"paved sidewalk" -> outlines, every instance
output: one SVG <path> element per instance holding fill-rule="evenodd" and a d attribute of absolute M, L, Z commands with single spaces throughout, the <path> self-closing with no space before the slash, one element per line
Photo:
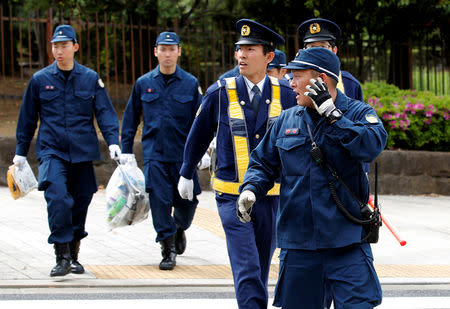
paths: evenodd
<path fill-rule="evenodd" d="M 179 286 L 232 285 L 232 278 L 226 248 L 225 238 L 217 212 L 213 192 L 205 191 L 199 197 L 200 203 L 192 226 L 187 232 L 188 245 L 185 253 L 177 258 L 177 266 L 174 271 L 161 271 L 157 268 L 161 258 L 159 245 L 155 241 L 156 234 L 153 229 L 151 218 L 139 224 L 108 231 L 105 219 L 105 202 L 104 189 L 96 193 L 90 207 L 86 226 L 89 236 L 82 241 L 79 259 L 86 269 L 87 273 L 80 275 L 71 274 L 60 278 L 49 278 L 49 273 L 55 262 L 53 247 L 47 243 L 48 231 L 46 205 L 42 192 L 34 191 L 25 197 L 16 201 L 12 199 L 6 186 L 0 188 L 0 287 L 36 287 L 59 286 L 81 287 L 94 286 Z M 407 283 L 450 283 L 450 196 L 379 196 L 383 212 L 408 243 L 402 248 L 384 225 L 381 230 L 379 243 L 373 246 L 375 265 L 382 283 L 398 284 Z M 278 268 L 277 251 L 273 260 L 269 284 L 274 285 L 276 281 Z"/>

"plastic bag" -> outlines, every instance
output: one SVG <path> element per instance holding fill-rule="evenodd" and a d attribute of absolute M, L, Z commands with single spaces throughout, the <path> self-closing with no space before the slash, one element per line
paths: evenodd
<path fill-rule="evenodd" d="M 28 162 L 29 161 L 25 161 L 21 169 L 16 165 L 9 166 L 7 173 L 7 181 L 9 189 L 13 198 L 16 199 L 23 197 L 37 187 L 38 183 L 30 166 Z"/>
<path fill-rule="evenodd" d="M 144 220 L 148 217 L 149 209 L 149 201 L 148 196 L 145 191 L 145 178 L 143 173 L 135 163 L 131 162 L 124 164 L 119 164 L 112 175 L 106 188 L 107 224 L 111 230 L 118 227 L 136 224 Z"/>

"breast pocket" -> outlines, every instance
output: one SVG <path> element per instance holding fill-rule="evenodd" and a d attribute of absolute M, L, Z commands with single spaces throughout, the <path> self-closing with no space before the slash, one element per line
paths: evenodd
<path fill-rule="evenodd" d="M 286 175 L 303 175 L 305 171 L 309 157 L 309 147 L 306 147 L 306 136 L 284 136 L 277 139 L 276 145 L 279 150 L 282 166 L 282 172 Z"/>
<path fill-rule="evenodd" d="M 173 97 L 173 102 L 172 109 L 173 113 L 176 118 L 186 119 L 190 119 L 192 114 L 192 107 L 189 103 L 193 101 L 193 96 L 185 95 L 174 94 Z"/>
<path fill-rule="evenodd" d="M 45 103 L 53 101 L 60 96 L 60 91 L 58 90 L 44 90 L 39 93 L 39 96 L 41 103 Z"/>
<path fill-rule="evenodd" d="M 95 95 L 94 91 L 78 90 L 74 93 L 76 101 L 76 105 L 78 106 L 79 110 L 82 114 L 91 114 L 93 109 L 93 102 Z"/>
<path fill-rule="evenodd" d="M 160 104 L 155 104 L 158 102 L 159 94 L 157 93 L 143 93 L 140 97 L 140 98 L 142 105 L 144 121 L 145 123 L 149 123 L 154 119 L 160 119 L 161 115 L 161 110 Z"/>

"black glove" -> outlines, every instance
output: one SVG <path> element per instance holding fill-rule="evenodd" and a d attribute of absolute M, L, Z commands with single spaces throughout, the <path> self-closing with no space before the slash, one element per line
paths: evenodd
<path fill-rule="evenodd" d="M 310 97 L 318 113 L 322 116 L 328 117 L 332 111 L 336 108 L 334 104 L 331 96 L 329 93 L 327 85 L 323 81 L 319 76 L 317 80 L 313 79 L 310 80 L 311 84 L 306 86 L 307 92 L 304 93 L 304 95 Z"/>

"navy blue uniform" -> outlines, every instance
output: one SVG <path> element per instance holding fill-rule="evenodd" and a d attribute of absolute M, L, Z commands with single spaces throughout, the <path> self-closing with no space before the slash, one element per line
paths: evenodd
<path fill-rule="evenodd" d="M 343 117 L 330 126 L 323 117 L 319 117 L 315 111 L 300 106 L 283 112 L 251 155 L 249 166 L 240 189 L 253 191 L 258 199 L 264 196 L 281 174 L 280 205 L 277 216 L 277 246 L 281 248 L 279 280 L 277 286 L 274 304 L 286 308 L 298 308 L 298 303 L 304 308 L 319 308 L 323 305 L 324 291 L 324 279 L 329 283 L 333 292 L 336 308 L 341 308 L 344 302 L 350 308 L 369 308 L 381 302 L 381 289 L 372 263 L 373 259 L 369 244 L 359 244 L 365 233 L 361 226 L 351 222 L 342 215 L 331 196 L 328 183 L 335 180 L 327 169 L 323 169 L 312 160 L 310 153 L 312 141 L 308 132 L 309 125 L 314 139 L 329 163 L 360 200 L 367 201 L 369 194 L 369 184 L 363 169 L 364 162 L 371 162 L 380 154 L 386 144 L 387 134 L 375 112 L 370 106 L 359 101 L 352 100 L 339 91 L 334 105 L 343 112 Z M 358 204 L 344 188 L 337 183 L 336 191 L 343 204 L 354 217 L 361 218 Z M 255 204 L 254 211 L 260 206 Z M 315 117 L 309 113 L 316 113 Z"/>
<path fill-rule="evenodd" d="M 239 68 L 239 67 L 237 64 L 234 68 L 224 73 L 220 76 L 219 76 L 218 80 L 221 80 L 230 77 L 236 77 L 240 75 Z"/>
<path fill-rule="evenodd" d="M 176 233 L 177 226 L 186 229 L 190 226 L 198 203 L 196 198 L 192 201 L 182 200 L 178 193 L 177 186 L 185 142 L 202 98 L 198 82 L 196 78 L 177 66 L 175 73 L 166 84 L 158 66 L 156 68 L 142 76 L 136 81 L 123 116 L 122 129 L 122 153 L 132 153 L 135 133 L 143 115 L 142 143 L 146 189 L 149 194 L 153 222 L 157 235 L 156 242 L 158 242 Z M 195 171 L 194 192 L 197 196 L 201 191 Z M 171 215 L 172 206 L 175 207 L 174 219 Z"/>
<path fill-rule="evenodd" d="M 56 62 L 34 74 L 25 93 L 19 115 L 16 136 L 17 140 L 16 155 L 26 156 L 39 120 L 40 125 L 36 142 L 36 153 L 39 163 L 38 188 L 45 191 L 44 195 L 48 204 L 48 216 L 51 234 L 48 243 L 62 243 L 79 240 L 87 235 L 84 229 L 87 209 L 93 194 L 97 190 L 97 186 L 92 161 L 100 159 L 99 145 L 94 122 L 94 116 L 108 145 L 118 144 L 118 133 L 119 126 L 118 119 L 104 86 L 96 72 L 74 61 L 74 67 L 67 80 L 59 69 Z"/>
<path fill-rule="evenodd" d="M 343 81 L 345 95 L 353 99 L 360 101 L 364 101 L 362 90 L 361 86 L 359 82 L 353 75 L 346 71 L 341 71 L 342 83 Z"/>
<path fill-rule="evenodd" d="M 275 247 L 275 218 L 279 200 L 278 196 L 271 196 L 261 197 L 256 204 L 255 211 L 252 215 L 253 221 L 249 224 L 243 224 L 236 218 L 236 202 L 238 195 L 229 194 L 216 191 L 216 199 L 219 213 L 226 236 L 228 252 L 232 268 L 235 287 L 239 308 L 267 308 L 267 284 L 271 260 Z M 228 111 L 229 101 L 224 79 L 209 87 L 202 103 L 201 111 L 195 120 L 186 142 L 183 165 L 179 174 L 188 179 L 192 179 L 197 164 L 217 132 L 217 168 L 214 176 L 224 181 L 237 182 L 238 178 Z M 248 151 L 252 151 L 258 144 L 266 132 L 268 124 L 268 107 L 272 97 L 272 88 L 270 78 L 266 75 L 262 93 L 262 98 L 257 115 L 253 112 L 245 82 L 244 77 L 240 76 L 236 78 L 236 87 L 237 95 L 245 117 L 246 133 L 248 141 Z M 280 95 L 282 108 L 286 109 L 296 105 L 295 94 L 285 81 L 280 81 Z"/>

